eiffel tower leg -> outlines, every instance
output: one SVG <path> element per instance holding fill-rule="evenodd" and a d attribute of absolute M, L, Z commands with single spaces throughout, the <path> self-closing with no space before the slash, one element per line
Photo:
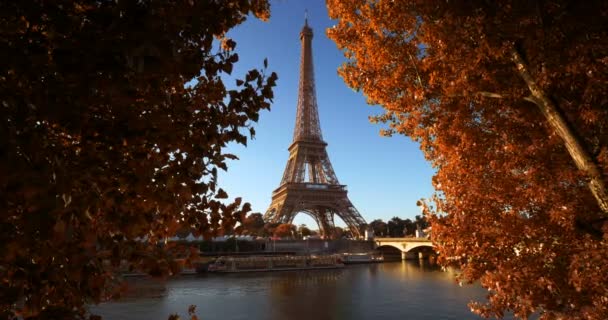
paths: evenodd
<path fill-rule="evenodd" d="M 268 223 L 277 223 L 279 220 L 281 216 L 282 206 L 280 205 L 278 206 L 271 206 L 265 213 L 263 217 L 263 220 Z"/>
<path fill-rule="evenodd" d="M 348 199 L 341 204 L 341 205 L 338 211 L 338 215 L 345 223 L 349 228 L 351 236 L 355 238 L 362 238 L 363 228 L 367 225 L 365 221 L 357 210 Z"/>
<path fill-rule="evenodd" d="M 319 212 L 319 210 L 314 209 L 316 210 L 306 210 L 305 213 L 309 215 L 315 222 L 315 223 L 319 229 L 320 233 L 320 236 L 323 236 L 325 228 L 327 228 L 328 224 L 323 218 L 323 217 Z"/>
<path fill-rule="evenodd" d="M 329 210 L 325 208 L 321 208 L 316 210 L 315 214 L 317 218 L 318 224 L 320 228 L 320 233 L 323 238 L 332 238 L 333 233 L 335 228 L 333 217 L 333 213 Z"/>
<path fill-rule="evenodd" d="M 294 218 L 298 211 L 298 208 L 294 208 L 294 206 L 293 205 L 286 204 L 283 208 L 279 221 L 281 223 L 287 224 L 291 224 L 292 223 Z"/>
<path fill-rule="evenodd" d="M 334 217 L 334 213 L 332 210 L 328 209 L 325 212 L 325 216 L 328 222 L 331 227 L 329 234 L 329 236 L 331 239 L 335 239 L 336 237 L 336 231 Z"/>
<path fill-rule="evenodd" d="M 293 219 L 294 215 L 292 207 L 287 204 L 283 203 L 278 203 L 278 204 L 271 206 L 266 212 L 263 218 L 264 221 L 268 223 L 290 223 Z"/>
<path fill-rule="evenodd" d="M 285 214 L 284 217 L 283 222 L 281 223 L 293 224 L 293 221 L 297 213 L 298 212 L 296 212 L 292 210 L 291 212 Z"/>

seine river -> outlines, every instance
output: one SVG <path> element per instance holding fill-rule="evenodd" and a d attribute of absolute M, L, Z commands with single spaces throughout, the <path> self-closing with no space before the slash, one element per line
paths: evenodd
<path fill-rule="evenodd" d="M 478 285 L 460 287 L 454 281 L 455 273 L 442 271 L 437 267 L 418 261 L 386 263 L 348 266 L 344 269 L 328 270 L 294 271 L 271 273 L 229 274 L 214 274 L 199 276 L 186 276 L 166 281 L 139 279 L 130 279 L 132 291 L 120 301 L 102 304 L 91 308 L 92 312 L 110 320 L 129 319 L 167 319 L 170 314 L 179 314 L 182 319 L 187 319 L 188 305 L 196 305 L 198 319 L 313 319 L 317 320 L 332 319 L 480 319 L 468 311 L 467 303 L 475 299 L 483 301 L 486 291 Z"/>

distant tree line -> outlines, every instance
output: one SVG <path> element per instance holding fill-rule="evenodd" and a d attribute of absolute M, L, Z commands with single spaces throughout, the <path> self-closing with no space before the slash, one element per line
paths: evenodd
<path fill-rule="evenodd" d="M 370 222 L 369 224 L 375 236 L 395 237 L 414 236 L 417 228 L 426 229 L 429 225 L 429 224 L 425 217 L 420 215 L 416 215 L 414 220 L 409 219 L 402 219 L 396 216 L 387 222 L 385 222 L 381 219 L 377 219 Z"/>
<path fill-rule="evenodd" d="M 245 218 L 241 226 L 236 228 L 236 231 L 243 235 L 247 235 L 261 237 L 274 237 L 300 239 L 309 236 L 315 236 L 319 234 L 316 230 L 312 230 L 304 224 L 298 226 L 291 224 L 267 223 L 264 222 L 262 214 L 258 213 L 252 213 Z M 385 222 L 381 219 L 376 219 L 369 223 L 375 236 L 397 237 L 414 236 L 418 226 L 422 229 L 429 227 L 429 223 L 424 216 L 416 215 L 414 220 L 408 219 L 402 219 L 396 216 L 387 222 Z M 336 226 L 330 238 L 337 239 L 345 237 L 348 233 L 348 229 L 343 228 Z"/>

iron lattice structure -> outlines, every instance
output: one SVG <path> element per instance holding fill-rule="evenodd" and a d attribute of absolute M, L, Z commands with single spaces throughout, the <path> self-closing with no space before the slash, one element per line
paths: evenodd
<path fill-rule="evenodd" d="M 309 215 L 317 222 L 323 237 L 332 237 L 334 228 L 334 215 L 340 217 L 347 225 L 352 236 L 359 238 L 362 234 L 366 222 L 348 198 L 346 185 L 340 185 L 333 169 L 326 150 L 327 143 L 323 142 L 319 119 L 315 88 L 311 43 L 313 35 L 312 30 L 306 22 L 300 34 L 301 48 L 300 75 L 296 121 L 292 143 L 288 149 L 290 154 L 280 185 L 272 194 L 272 201 L 264 217 L 264 221 L 272 223 L 291 223 L 296 215 L 301 212 Z"/>

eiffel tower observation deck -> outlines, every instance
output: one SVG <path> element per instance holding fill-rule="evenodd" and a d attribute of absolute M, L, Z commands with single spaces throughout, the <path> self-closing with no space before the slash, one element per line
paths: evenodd
<path fill-rule="evenodd" d="M 339 183 L 330 161 L 326 148 L 327 144 L 323 139 L 320 124 L 315 89 L 312 49 L 313 30 L 308 26 L 307 19 L 300 33 L 301 49 L 300 74 L 296 120 L 292 144 L 288 148 L 289 156 L 280 185 L 272 194 L 272 201 L 264 217 L 265 222 L 278 223 L 291 223 L 297 214 L 304 213 L 312 217 L 317 223 L 324 238 L 336 238 L 334 216 L 341 218 L 348 227 L 351 236 L 361 238 L 366 222 L 348 198 L 346 186 Z"/>

